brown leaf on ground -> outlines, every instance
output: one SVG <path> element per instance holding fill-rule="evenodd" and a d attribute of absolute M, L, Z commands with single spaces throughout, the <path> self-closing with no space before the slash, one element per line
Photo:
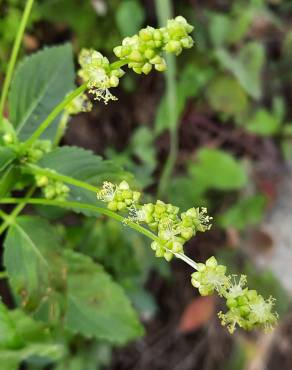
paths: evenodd
<path fill-rule="evenodd" d="M 215 307 L 215 300 L 213 296 L 208 296 L 206 297 L 198 297 L 191 301 L 185 309 L 181 317 L 178 329 L 181 333 L 185 334 L 197 330 L 207 323 L 210 319 L 214 313 Z"/>

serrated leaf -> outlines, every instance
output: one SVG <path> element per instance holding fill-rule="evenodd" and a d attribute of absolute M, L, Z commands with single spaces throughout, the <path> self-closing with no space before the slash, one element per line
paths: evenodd
<path fill-rule="evenodd" d="M 71 331 L 75 333 L 79 333 L 86 337 L 91 337 L 99 339 L 106 340 L 119 344 L 125 343 L 143 334 L 143 329 L 138 319 L 137 315 L 121 287 L 113 281 L 100 265 L 95 264 L 90 258 L 74 252 L 66 251 L 65 256 L 68 268 L 67 287 L 67 312 L 65 318 L 66 327 Z"/>
<path fill-rule="evenodd" d="M 9 278 L 10 283 L 14 291 L 21 296 L 29 309 L 34 309 L 38 304 L 41 299 L 46 292 L 49 285 L 49 272 L 50 268 L 47 255 L 59 247 L 59 240 L 53 227 L 46 221 L 38 217 L 26 216 L 17 217 L 16 223 L 10 227 L 4 243 L 4 262 Z"/>
<path fill-rule="evenodd" d="M 20 139 L 24 140 L 28 138 L 53 109 L 70 91 L 74 89 L 74 81 L 75 75 L 74 70 L 72 48 L 70 44 L 66 44 L 61 46 L 46 48 L 26 58 L 19 66 L 15 74 L 11 87 L 9 98 L 9 102 L 10 120 L 13 124 Z M 43 135 L 44 138 L 52 139 L 55 132 L 56 124 L 52 124 Z M 55 121 L 57 124 L 58 118 Z"/>
<path fill-rule="evenodd" d="M 44 156 L 38 165 L 42 167 L 51 169 L 59 173 L 94 185 L 99 186 L 105 181 L 117 182 L 123 179 L 128 180 L 132 177 L 128 173 L 122 170 L 120 166 L 116 165 L 114 162 L 105 160 L 89 151 L 81 148 L 72 146 L 68 147 L 64 146 L 56 149 Z M 70 185 L 70 194 L 68 199 L 74 201 L 91 204 L 97 204 L 96 193 L 78 187 Z M 82 213 L 89 214 L 89 212 L 84 212 Z"/>
<path fill-rule="evenodd" d="M 11 148 L 7 147 L 0 146 L 0 171 L 2 171 L 16 158 L 16 154 L 15 153 Z"/>
<path fill-rule="evenodd" d="M 201 187 L 202 186 L 219 190 L 231 190 L 239 189 L 246 185 L 247 181 L 247 175 L 245 170 L 240 162 L 236 160 L 233 156 L 223 151 L 216 149 L 203 148 L 197 152 L 197 162 L 189 166 L 189 171 Z"/>

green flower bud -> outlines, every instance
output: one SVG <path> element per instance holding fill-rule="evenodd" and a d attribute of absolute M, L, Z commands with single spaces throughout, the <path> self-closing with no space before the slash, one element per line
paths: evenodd
<path fill-rule="evenodd" d="M 3 140 L 6 145 L 12 144 L 14 141 L 14 135 L 11 133 L 5 133 L 3 136 Z"/>
<path fill-rule="evenodd" d="M 142 68 L 142 72 L 147 75 L 152 69 L 152 65 L 149 63 L 145 63 Z"/>
<path fill-rule="evenodd" d="M 112 201 L 110 202 L 109 202 L 107 206 L 109 210 L 113 211 L 117 211 L 118 210 L 118 206 L 116 201 Z"/>
<path fill-rule="evenodd" d="M 48 177 L 44 175 L 37 175 L 35 176 L 36 184 L 39 187 L 43 187 L 47 185 L 48 185 L 49 181 Z"/>
<path fill-rule="evenodd" d="M 153 35 L 153 29 L 152 29 L 149 27 L 142 29 L 139 31 L 139 36 L 142 41 L 148 41 L 152 39 Z"/>
<path fill-rule="evenodd" d="M 204 296 L 213 294 L 215 290 L 221 295 L 224 290 L 229 285 L 229 281 L 225 274 L 226 272 L 226 267 L 222 265 L 218 265 L 215 257 L 213 256 L 207 260 L 205 264 L 198 264 L 198 271 L 192 274 L 192 282 L 193 286 L 199 289 L 200 294 Z"/>

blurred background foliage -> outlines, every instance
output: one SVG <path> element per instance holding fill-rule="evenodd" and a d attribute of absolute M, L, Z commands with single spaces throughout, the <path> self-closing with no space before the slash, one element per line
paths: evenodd
<path fill-rule="evenodd" d="M 138 0 L 39 0 L 34 7 L 24 42 L 25 53 L 31 53 L 46 45 L 72 41 L 76 53 L 83 47 L 92 47 L 104 53 L 111 59 L 113 47 L 125 36 L 133 34 L 146 24 L 156 24 L 165 17 L 171 4 L 174 14 L 183 14 L 194 27 L 195 46 L 170 66 L 165 80 L 157 74 L 143 79 L 127 74 L 118 90 L 119 103 L 113 103 L 108 107 L 96 106 L 93 112 L 73 119 L 63 143 L 88 147 L 121 165 L 135 176 L 137 185 L 145 190 L 145 198 L 156 199 L 157 188 L 162 198 L 185 209 L 193 205 L 206 206 L 214 217 L 214 227 L 210 233 L 190 243 L 187 253 L 202 261 L 214 252 L 236 273 L 247 273 L 251 285 L 265 296 L 274 295 L 277 299 L 276 306 L 281 318 L 289 314 L 289 293 L 281 281 L 281 271 L 277 274 L 267 266 L 260 271 L 254 251 L 258 254 L 277 253 L 277 242 L 262 228 L 268 215 L 277 205 L 280 186 L 292 157 L 292 113 L 291 109 L 292 55 L 291 0 L 205 0 L 158 1 Z M 71 344 L 71 357 L 55 369 L 90 370 L 99 368 L 145 370 L 151 366 L 157 370 L 169 369 L 170 359 L 175 364 L 171 369 L 187 370 L 192 369 L 251 369 L 259 353 L 265 365 L 269 365 L 271 352 L 280 360 L 282 355 L 270 343 L 265 352 L 262 348 L 262 336 L 248 336 L 240 333 L 230 339 L 212 319 L 213 311 L 206 317 L 202 314 L 210 304 L 199 300 L 187 281 L 189 272 L 177 263 L 172 264 L 172 274 L 167 265 L 153 258 L 148 241 L 111 220 L 99 219 L 73 219 L 66 213 L 39 207 L 39 213 L 54 221 L 61 220 L 64 226 L 57 226 L 57 233 L 69 249 L 83 252 L 102 265 L 124 289 L 146 325 L 146 337 L 124 349 L 115 349 L 105 341 L 75 339 Z M 23 7 L 23 0 L 0 0 L 1 79 L 6 68 L 10 50 Z M 177 324 L 183 319 L 188 320 L 188 328 L 177 334 Z M 26 367 L 31 370 L 43 368 L 44 364 L 38 364 L 32 360 Z M 212 350 L 218 338 L 222 339 L 217 352 Z M 165 175 L 165 163 L 170 163 L 170 173 Z M 168 96 L 174 96 L 174 103 L 170 108 Z M 252 247 L 248 249 L 246 240 L 252 237 Z M 292 238 L 287 243 L 292 246 Z"/>

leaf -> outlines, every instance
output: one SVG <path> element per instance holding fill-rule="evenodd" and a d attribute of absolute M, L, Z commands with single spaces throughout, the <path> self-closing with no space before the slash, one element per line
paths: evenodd
<path fill-rule="evenodd" d="M 7 147 L 0 146 L 0 171 L 2 171 L 16 158 L 16 154 L 11 148 Z"/>
<path fill-rule="evenodd" d="M 36 321 L 31 318 L 18 309 L 10 312 L 4 304 L 0 303 L 0 313 L 1 319 L 0 323 L 1 327 L 0 351 L 1 365 L 1 370 L 9 370 L 18 369 L 19 363 L 31 357 L 38 358 L 48 362 L 57 360 L 62 356 L 64 351 L 62 345 L 53 343 L 49 328 L 42 323 Z M 3 330 L 5 325 L 6 325 L 4 332 Z"/>
<path fill-rule="evenodd" d="M 116 20 L 117 25 L 123 37 L 130 36 L 134 35 L 141 27 L 145 18 L 144 8 L 141 6 L 139 1 L 135 0 L 127 0 L 119 3 L 119 5 L 116 10 L 115 14 Z"/>
<path fill-rule="evenodd" d="M 264 109 L 259 109 L 255 114 L 246 124 L 246 126 L 247 130 L 253 133 L 263 136 L 270 136 L 276 134 L 279 130 L 281 125 L 281 121 L 273 114 Z"/>
<path fill-rule="evenodd" d="M 67 312 L 65 318 L 65 324 L 68 329 L 74 333 L 79 333 L 86 337 L 107 340 L 118 344 L 122 344 L 141 336 L 143 333 L 143 329 L 138 319 L 137 315 L 121 287 L 113 281 L 100 265 L 95 264 L 90 258 L 74 252 L 66 251 L 65 256 L 68 265 L 67 292 L 68 299 L 67 304 Z"/>
<path fill-rule="evenodd" d="M 100 186 L 105 181 L 117 182 L 123 179 L 128 181 L 132 176 L 122 170 L 120 166 L 116 165 L 114 162 L 105 160 L 89 151 L 81 148 L 71 146 L 69 147 L 63 146 L 65 147 L 58 148 L 47 154 L 42 158 L 38 165 L 42 167 L 51 169 L 61 174 L 69 176 L 73 178 L 87 182 L 96 186 Z M 70 185 L 71 192 L 70 190 L 69 200 L 91 204 L 97 204 L 96 193 L 78 187 Z M 90 214 L 90 212 L 82 212 L 86 214 Z"/>
<path fill-rule="evenodd" d="M 179 325 L 179 331 L 185 334 L 200 329 L 204 325 L 208 323 L 213 315 L 215 310 L 215 301 L 213 296 L 207 296 L 205 297 L 199 297 L 192 300 L 185 309 L 181 317 Z"/>
<path fill-rule="evenodd" d="M 256 99 L 260 98 L 262 94 L 261 89 L 261 76 L 262 70 L 265 60 L 265 54 L 263 45 L 257 42 L 250 42 L 242 48 L 237 56 L 231 55 L 227 50 L 223 49 L 217 50 L 216 55 L 218 59 L 222 66 L 231 72 L 238 80 L 241 85 L 250 96 Z"/>
<path fill-rule="evenodd" d="M 19 168 L 18 168 L 12 164 L 7 167 L 6 168 L 4 172 L 0 173 L 0 197 L 4 197 L 8 193 L 11 191 L 16 183 L 20 173 Z"/>
<path fill-rule="evenodd" d="M 9 312 L 5 305 L 1 302 L 0 303 L 0 349 L 4 348 L 7 349 L 19 348 L 22 344 L 22 342 L 19 336 L 16 331 L 16 327 L 15 324 L 11 318 L 9 314 Z"/>
<path fill-rule="evenodd" d="M 190 63 L 180 72 L 180 76 L 179 80 L 177 84 L 176 99 L 176 120 L 178 120 L 184 109 L 188 98 L 199 96 L 198 95 L 201 90 L 207 83 L 210 79 L 213 74 L 213 69 L 204 67 L 191 63 Z M 165 130 L 170 128 L 169 125 L 169 119 L 168 104 L 166 100 L 166 96 L 163 96 L 159 104 L 155 119 L 155 134 L 159 135 Z"/>
<path fill-rule="evenodd" d="M 209 36 L 214 46 L 217 47 L 222 46 L 227 40 L 229 36 L 230 32 L 230 30 L 231 22 L 228 16 L 220 13 L 210 13 L 209 16 L 209 23 L 208 21 L 209 26 L 208 28 Z"/>
<path fill-rule="evenodd" d="M 245 170 L 239 161 L 236 160 L 233 156 L 221 150 L 204 148 L 198 151 L 197 156 L 197 162 L 190 165 L 189 170 L 190 174 L 194 177 L 199 186 L 205 186 L 205 187 L 224 191 L 240 189 L 246 185 L 248 178 Z"/>
<path fill-rule="evenodd" d="M 72 48 L 70 44 L 66 44 L 61 46 L 46 48 L 26 58 L 19 66 L 15 74 L 11 87 L 9 98 L 10 121 L 12 122 L 20 139 L 25 140 L 35 131 L 38 126 L 48 115 L 53 109 L 70 91 L 74 89 L 74 81 L 75 75 L 74 70 Z M 58 118 L 45 132 L 43 137 L 52 139 L 54 135 Z"/>
<path fill-rule="evenodd" d="M 46 221 L 38 217 L 26 216 L 21 216 L 16 219 L 16 223 L 10 227 L 4 243 L 4 264 L 8 274 L 10 283 L 14 291 L 23 298 L 23 304 L 26 303 L 27 308 L 34 309 L 47 291 L 49 284 L 49 272 L 50 268 L 47 256 L 59 247 L 60 242 L 53 227 Z"/>
<path fill-rule="evenodd" d="M 239 230 L 245 230 L 246 226 L 255 225 L 259 223 L 262 219 L 264 214 L 266 203 L 266 198 L 261 195 L 257 195 L 243 199 L 242 199 L 236 204 L 225 212 L 220 218 L 219 222 L 222 227 L 227 228 L 231 226 Z"/>
<path fill-rule="evenodd" d="M 190 176 L 176 176 L 171 179 L 168 189 L 168 197 L 170 202 L 174 203 L 183 210 L 187 210 L 190 204 L 198 205 L 203 206 L 207 206 L 208 202 L 204 194 L 206 189 L 204 183 L 200 183 L 197 180 Z"/>
<path fill-rule="evenodd" d="M 247 96 L 245 92 L 239 84 L 233 77 L 221 75 L 212 80 L 208 86 L 206 92 L 207 98 L 211 108 L 226 115 L 227 117 L 234 116 L 240 122 L 247 112 L 248 106 L 248 100 Z"/>

